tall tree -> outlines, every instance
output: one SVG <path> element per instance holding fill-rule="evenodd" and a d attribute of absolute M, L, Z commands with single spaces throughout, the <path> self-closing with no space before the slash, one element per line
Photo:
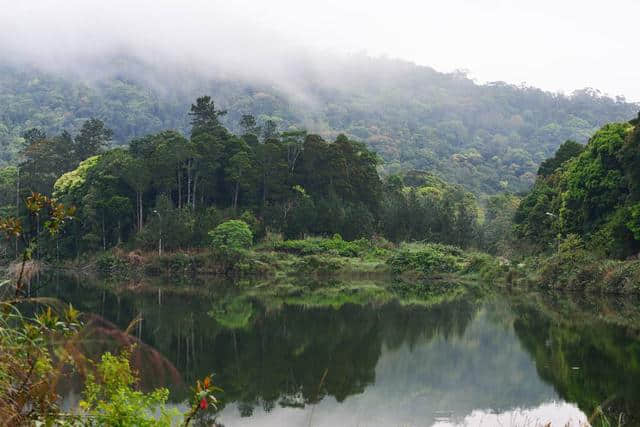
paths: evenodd
<path fill-rule="evenodd" d="M 125 152 L 122 155 L 122 170 L 121 172 L 124 179 L 136 193 L 136 220 L 138 232 L 142 230 L 144 223 L 144 208 L 143 204 L 144 198 L 144 193 L 148 190 L 151 180 L 151 176 L 147 167 L 147 166 L 143 160 L 134 157 Z"/>
<path fill-rule="evenodd" d="M 240 121 L 240 128 L 242 129 L 243 135 L 253 135 L 258 136 L 260 133 L 260 128 L 257 124 L 257 122 L 254 116 L 250 114 L 243 114 Z"/>
<path fill-rule="evenodd" d="M 296 165 L 303 149 L 305 140 L 307 135 L 307 131 L 288 131 L 282 133 L 283 141 L 286 147 L 287 161 L 289 173 L 290 176 L 294 174 Z"/>
<path fill-rule="evenodd" d="M 251 167 L 251 160 L 247 151 L 241 149 L 229 159 L 229 163 L 226 169 L 225 169 L 227 180 L 232 183 L 234 187 L 232 205 L 234 210 L 237 210 L 238 199 L 240 188 L 243 183 L 246 182 L 246 178 L 249 174 Z"/>
<path fill-rule="evenodd" d="M 210 96 L 205 96 L 197 98 L 196 103 L 191 105 L 189 116 L 191 117 L 192 132 L 192 136 L 202 132 L 210 132 L 221 126 L 219 118 L 225 115 L 228 111 L 224 110 L 217 110 Z"/>
<path fill-rule="evenodd" d="M 75 159 L 77 163 L 82 161 L 103 151 L 109 144 L 113 136 L 113 131 L 105 126 L 101 120 L 95 118 L 91 118 L 85 122 L 81 128 L 79 133 L 75 138 L 75 145 L 74 149 Z"/>

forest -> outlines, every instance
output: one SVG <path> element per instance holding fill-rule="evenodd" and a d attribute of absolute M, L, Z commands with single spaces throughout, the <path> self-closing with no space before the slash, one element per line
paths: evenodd
<path fill-rule="evenodd" d="M 298 129 L 305 129 L 328 140 L 335 140 L 340 133 L 362 142 L 384 160 L 380 165 L 385 175 L 411 170 L 427 170 L 448 182 L 461 185 L 477 195 L 525 191 L 534 183 L 538 165 L 569 138 L 583 144 L 604 123 L 626 120 L 637 112 L 638 106 L 621 98 L 613 99 L 593 89 L 584 89 L 566 96 L 523 85 L 518 86 L 499 82 L 479 85 L 462 73 L 440 73 L 431 68 L 396 60 L 355 55 L 343 60 L 329 57 L 319 70 L 301 60 L 286 78 L 269 82 L 253 79 L 205 76 L 188 69 L 164 70 L 139 58 L 124 55 L 104 57 L 98 65 L 84 65 L 92 71 L 67 74 L 33 66 L 4 64 L 0 69 L 0 160 L 6 165 L 16 165 L 25 143 L 24 132 L 36 127 L 52 136 L 65 131 L 76 134 L 88 118 L 97 118 L 113 131 L 112 146 L 126 145 L 133 139 L 171 129 L 187 135 L 191 128 L 186 112 L 195 98 L 207 93 L 228 113 L 219 120 L 233 133 L 242 135 L 242 116 L 251 113 L 259 123 L 272 122 L 283 132 Z M 176 86 L 176 81 L 189 82 Z"/>
<path fill-rule="evenodd" d="M 636 119 L 629 122 L 607 124 L 595 133 L 586 146 L 570 141 L 565 142 L 553 157 L 542 163 L 535 185 L 522 201 L 514 217 L 517 235 L 535 242 L 543 248 L 555 242 L 559 236 L 575 235 L 583 239 L 591 251 L 605 257 L 627 258 L 640 252 L 640 193 L 638 187 L 640 180 L 640 128 Z"/>
<path fill-rule="evenodd" d="M 268 233 L 281 233 L 287 238 L 299 238 L 310 235 L 329 236 L 339 234 L 349 240 L 380 234 L 393 241 L 424 240 L 467 246 L 478 236 L 478 205 L 475 197 L 460 186 L 448 184 L 431 174 L 417 171 L 380 178 L 377 169 L 382 160 L 364 145 L 341 134 L 332 143 L 303 130 L 279 131 L 273 120 L 259 124 L 252 115 L 242 116 L 241 135 L 234 135 L 220 123 L 226 112 L 217 108 L 209 96 L 197 98 L 190 111 L 192 130 L 188 136 L 169 130 L 133 139 L 127 147 L 109 148 L 114 133 L 98 119 L 86 120 L 75 137 L 66 131 L 50 137 L 40 129 L 30 129 L 23 135 L 26 145 L 20 152 L 22 163 L 2 169 L 1 202 L 5 215 L 18 213 L 26 224 L 38 220 L 27 215 L 25 199 L 33 192 L 52 197 L 65 205 L 76 207 L 75 216 L 54 240 L 39 240 L 39 256 L 51 258 L 81 255 L 126 244 L 131 248 L 154 249 L 160 236 L 167 251 L 209 246 L 208 232 L 225 219 L 240 218 L 249 224 L 258 240 Z M 41 225 L 32 223 L 35 235 L 40 236 Z M 10 242 L 4 252 L 12 254 Z"/>
<path fill-rule="evenodd" d="M 237 339 L 252 340 L 248 332 L 263 310 L 308 320 L 304 307 L 325 310 L 349 310 L 382 316 L 396 311 L 413 322 L 418 306 L 437 318 L 460 304 L 486 304 L 485 297 L 502 293 L 527 300 L 526 308 L 510 301 L 514 310 L 534 313 L 517 319 L 513 329 L 528 351 L 541 361 L 540 341 L 526 319 L 547 325 L 547 318 L 534 319 L 545 309 L 521 295 L 532 289 L 581 290 L 587 295 L 613 293 L 635 295 L 640 294 L 640 191 L 640 119 L 606 124 L 594 133 L 586 145 L 568 139 L 538 167 L 534 187 L 522 195 L 509 192 L 479 197 L 459 184 L 448 183 L 433 170 L 384 171 L 382 158 L 365 144 L 341 133 L 331 140 L 298 128 L 280 129 L 277 121 L 243 114 L 233 133 L 224 123 L 229 112 L 218 107 L 210 96 L 199 96 L 187 112 L 191 131 L 163 130 L 131 139 L 128 144 L 112 144 L 116 133 L 98 118 L 88 118 L 75 130 L 50 134 L 37 126 L 24 131 L 16 163 L 0 169 L 2 251 L 9 278 L 0 285 L 7 310 L 0 319 L 2 345 L 17 351 L 0 354 L 0 372 L 14 372 L 0 383 L 9 398 L 0 398 L 0 409 L 23 420 L 60 420 L 73 417 L 75 425 L 109 424 L 189 425 L 193 417 L 212 423 L 228 399 L 238 402 L 241 417 L 250 417 L 258 404 L 271 411 L 275 404 L 301 406 L 318 402 L 311 392 L 320 372 L 316 372 L 301 396 L 276 388 L 252 389 L 236 371 L 216 376 L 227 386 L 227 395 L 192 365 L 203 357 L 204 333 L 198 331 L 200 355 L 195 358 L 195 325 L 180 319 L 175 343 L 160 339 L 159 345 L 179 354 L 175 362 L 196 387 L 187 393 L 172 362 L 142 341 L 142 326 L 134 337 L 131 325 L 119 328 L 100 318 L 85 318 L 71 305 L 24 315 L 17 307 L 31 299 L 49 266 L 75 272 L 84 282 L 98 278 L 101 282 L 71 291 L 81 293 L 80 306 L 92 307 L 97 293 L 115 292 L 119 316 L 121 294 L 131 289 L 155 300 L 150 309 L 160 316 L 163 294 L 189 296 L 210 309 L 197 312 L 214 325 L 211 341 L 227 340 L 224 364 L 240 366 Z M 50 368 L 58 359 L 80 371 L 83 357 L 92 357 L 95 368 L 85 377 L 79 415 L 67 414 L 57 405 L 59 368 Z M 365 391 L 358 383 L 375 384 L 367 377 L 378 361 L 370 359 L 361 379 L 344 388 L 333 372 L 322 390 L 340 400 Z M 563 386 L 562 395 L 600 416 L 602 426 L 610 417 L 584 395 L 569 396 L 574 384 L 544 370 L 539 374 Z M 625 392 L 610 409 L 612 416 L 634 413 L 633 392 Z M 153 369 L 163 372 L 148 394 L 136 385 Z M 189 405 L 181 412 L 168 408 L 169 390 L 166 384 Z M 575 354 L 573 343 L 557 336 L 558 352 Z M 612 340 L 601 353 L 605 359 L 617 355 L 618 340 Z M 222 278 L 212 289 L 202 277 Z M 365 343 L 381 348 L 366 332 Z M 253 376 L 262 375 L 251 366 L 243 368 Z M 561 334 L 576 325 L 570 324 L 553 333 Z M 625 377 L 616 377 L 617 384 L 628 386 Z M 96 336 L 101 343 L 97 348 L 89 345 Z M 12 378 L 20 378 L 20 388 L 13 387 Z M 609 333 L 608 319 L 599 331 Z M 356 279 L 363 276 L 383 279 L 379 281 Z M 182 340 L 187 350 L 180 363 Z"/>
<path fill-rule="evenodd" d="M 408 426 L 626 427 L 640 424 L 640 90 L 634 70 L 640 68 L 636 34 L 640 2 L 631 0 L 514 2 L 490 0 L 380 1 L 124 0 L 2 1 L 0 41 L 0 425 L 45 427 Z"/>

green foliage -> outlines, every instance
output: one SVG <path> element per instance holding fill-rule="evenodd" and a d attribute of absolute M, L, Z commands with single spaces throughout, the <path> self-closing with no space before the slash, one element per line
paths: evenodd
<path fill-rule="evenodd" d="M 477 193 L 494 193 L 506 187 L 513 192 L 526 189 L 533 181 L 539 163 L 567 139 L 583 141 L 605 122 L 622 120 L 634 114 L 637 105 L 604 97 L 592 90 L 582 90 L 568 96 L 498 82 L 487 85 L 478 85 L 461 73 L 443 74 L 432 69 L 398 61 L 355 56 L 347 61 L 333 62 L 331 74 L 343 76 L 339 86 L 300 75 L 301 87 L 313 87 L 305 96 L 277 89 L 278 85 L 204 78 L 184 71 L 178 75 L 138 62 L 132 73 L 118 67 L 118 72 L 90 73 L 92 78 L 62 77 L 26 67 L 2 67 L 0 75 L 0 130 L 0 161 L 13 162 L 23 140 L 21 134 L 35 126 L 55 135 L 65 129 L 76 134 L 88 117 L 97 117 L 114 130 L 113 143 L 120 145 L 140 136 L 166 129 L 176 129 L 185 134 L 189 132 L 189 119 L 183 114 L 200 93 L 211 93 L 214 99 L 223 100 L 227 113 L 218 110 L 210 100 L 195 102 L 196 111 L 213 123 L 222 122 L 245 135 L 272 135 L 274 124 L 286 130 L 310 122 L 324 138 L 344 132 L 348 137 L 363 141 L 385 159 L 387 172 L 418 169 L 433 170 L 449 181 L 464 185 Z M 174 88 L 174 81 L 190 81 L 187 87 Z M 120 63 L 123 58 L 106 58 L 105 63 Z M 313 108 L 299 99 L 313 99 Z M 96 79 L 96 74 L 110 76 Z"/>
<path fill-rule="evenodd" d="M 492 254 L 498 254 L 506 256 L 514 255 L 519 248 L 513 227 L 513 219 L 521 202 L 519 198 L 509 194 L 504 194 L 487 198 L 484 220 L 481 227 L 483 248 Z"/>
<path fill-rule="evenodd" d="M 601 276 L 598 266 L 594 264 L 595 258 L 593 254 L 585 249 L 585 245 L 583 239 L 579 236 L 575 234 L 571 234 L 558 243 L 557 250 L 552 256 L 543 261 L 539 269 L 539 273 L 538 281 L 542 286 L 552 288 L 564 288 L 584 290 L 587 284 L 596 280 Z"/>
<path fill-rule="evenodd" d="M 246 222 L 239 220 L 230 220 L 222 223 L 213 230 L 209 232 L 209 236 L 211 239 L 211 246 L 215 251 L 230 252 L 239 251 L 243 249 L 247 249 L 252 245 L 253 239 L 253 234 Z"/>
<path fill-rule="evenodd" d="M 388 259 L 387 263 L 395 274 L 399 274 L 409 272 L 416 272 L 428 275 L 439 273 L 452 273 L 460 270 L 460 264 L 463 253 L 460 249 L 452 246 L 437 244 L 430 244 L 420 245 L 416 244 L 414 245 L 404 245 Z"/>
<path fill-rule="evenodd" d="M 625 224 L 633 234 L 635 239 L 636 240 L 640 241 L 640 203 L 633 205 L 630 209 L 630 218 Z"/>
<path fill-rule="evenodd" d="M 307 255 L 296 260 L 292 267 L 295 273 L 300 274 L 327 274 L 336 273 L 342 267 L 342 263 L 338 260 L 330 257 L 319 255 Z"/>
<path fill-rule="evenodd" d="M 468 258 L 463 271 L 466 274 L 476 275 L 485 282 L 491 283 L 505 279 L 508 274 L 509 267 L 506 263 L 502 263 L 495 257 L 482 253 L 472 253 Z"/>
<path fill-rule="evenodd" d="M 100 361 L 97 365 L 96 374 L 88 374 L 86 379 L 84 395 L 80 405 L 88 417 L 88 425 L 105 426 L 154 426 L 171 426 L 173 418 L 177 416 L 177 412 L 164 409 L 169 393 L 167 389 L 158 389 L 150 393 L 144 393 L 134 389 L 137 378 L 130 365 L 129 361 L 130 353 L 126 352 L 116 356 L 108 352 L 103 354 Z"/>
<path fill-rule="evenodd" d="M 96 166 L 99 160 L 99 156 L 93 156 L 82 161 L 77 168 L 60 176 L 55 182 L 53 187 L 54 195 L 70 194 L 82 187 L 86 182 L 89 171 Z"/>
<path fill-rule="evenodd" d="M 370 249 L 371 245 L 367 239 L 360 239 L 353 241 L 349 241 L 343 240 L 341 236 L 336 234 L 331 239 L 323 238 L 309 238 L 301 240 L 288 240 L 276 242 L 272 245 L 274 250 L 286 252 L 301 255 L 331 254 L 346 257 L 354 257 L 361 256 L 366 250 Z"/>
<path fill-rule="evenodd" d="M 554 156 L 542 162 L 538 171 L 538 175 L 541 176 L 546 177 L 552 174 L 562 166 L 566 162 L 579 155 L 584 150 L 584 146 L 574 141 L 568 140 L 561 145 L 557 150 Z"/>
<path fill-rule="evenodd" d="M 407 172 L 404 177 L 392 176 L 387 179 L 381 211 L 382 227 L 383 234 L 393 241 L 427 240 L 466 247 L 476 240 L 479 232 L 478 215 L 479 210 L 474 196 L 459 186 L 449 184 L 432 174 L 418 171 Z"/>
<path fill-rule="evenodd" d="M 104 276 L 114 280 L 126 280 L 131 278 L 133 267 L 129 261 L 125 257 L 113 252 L 104 252 L 96 257 L 96 268 L 99 273 Z"/>
<path fill-rule="evenodd" d="M 36 422 L 54 424 L 65 422 L 59 407 L 59 399 L 57 385 L 62 372 L 62 363 L 73 368 L 77 361 L 71 343 L 76 339 L 80 324 L 77 311 L 71 305 L 60 313 L 49 307 L 32 317 L 24 316 L 18 307 L 18 301 L 8 302 L 3 300 L 0 304 L 1 311 L 0 316 L 0 365 L 0 415 L 6 425 L 30 425 Z M 1 282 L 0 288 L 5 288 L 8 282 Z"/>
<path fill-rule="evenodd" d="M 14 215 L 16 211 L 16 193 L 18 177 L 18 168 L 14 166 L 8 166 L 0 169 L 0 216 L 4 217 Z"/>
<path fill-rule="evenodd" d="M 236 273 L 251 272 L 254 268 L 250 265 L 251 261 L 247 256 L 246 250 L 252 245 L 253 239 L 253 235 L 248 225 L 244 222 L 240 220 L 229 220 L 222 223 L 209 232 L 210 242 L 215 262 L 221 268 L 216 272 L 227 274 L 234 270 Z"/>
<path fill-rule="evenodd" d="M 630 123 L 613 123 L 605 126 L 594 134 L 585 148 L 576 156 L 556 167 L 555 171 L 548 176 L 540 175 L 533 190 L 524 198 L 515 216 L 519 236 L 527 238 L 543 246 L 550 247 L 557 235 L 565 237 L 574 234 L 581 236 L 591 247 L 603 255 L 621 258 L 637 253 L 640 249 L 640 241 L 637 234 L 636 179 L 638 165 L 636 153 L 639 144 L 638 133 Z M 562 152 L 555 157 L 563 157 Z"/>

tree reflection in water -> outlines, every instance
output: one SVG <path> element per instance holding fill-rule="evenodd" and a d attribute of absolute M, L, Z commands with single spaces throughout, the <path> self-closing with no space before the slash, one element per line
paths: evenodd
<path fill-rule="evenodd" d="M 494 297 L 486 301 L 464 298 L 428 307 L 405 307 L 396 302 L 374 305 L 344 305 L 338 308 L 305 308 L 285 305 L 268 309 L 257 300 L 230 291 L 184 297 L 164 295 L 159 305 L 156 295 L 113 294 L 90 287 L 74 285 L 61 287 L 58 296 L 86 312 L 96 313 L 124 328 L 132 318 L 142 314 L 143 324 L 135 333 L 142 341 L 155 349 L 168 360 L 162 375 L 149 368 L 147 358 L 140 359 L 143 381 L 156 386 L 163 374 L 175 402 L 185 398 L 184 384 L 210 373 L 224 390 L 221 421 L 267 423 L 314 419 L 314 425 L 335 422 L 343 424 L 429 424 L 443 417 L 453 421 L 473 423 L 477 417 L 494 417 L 493 412 L 512 415 L 519 412 L 543 415 L 565 414 L 563 420 L 578 420 L 585 416 L 576 407 L 562 402 L 573 402 L 588 415 L 606 399 L 610 416 L 623 412 L 631 425 L 638 423 L 640 391 L 640 345 L 636 306 L 605 306 L 595 311 L 593 301 L 580 303 L 556 296 Z M 179 371 L 184 382 L 171 376 L 173 366 Z M 602 312 L 616 314 L 604 320 Z"/>

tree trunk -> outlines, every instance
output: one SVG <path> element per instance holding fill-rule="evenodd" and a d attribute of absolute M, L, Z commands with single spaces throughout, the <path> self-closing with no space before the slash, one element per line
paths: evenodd
<path fill-rule="evenodd" d="M 191 164 L 192 160 L 189 160 L 187 164 L 187 206 L 189 206 L 191 197 Z"/>
<path fill-rule="evenodd" d="M 102 213 L 102 237 L 103 251 L 106 251 L 106 242 L 105 229 L 105 225 L 104 210 Z"/>
<path fill-rule="evenodd" d="M 195 174 L 193 180 L 192 202 L 192 210 L 195 210 L 196 202 L 196 186 L 198 178 L 197 174 Z"/>
<path fill-rule="evenodd" d="M 181 208 L 182 206 L 182 180 L 181 178 L 182 172 L 180 169 L 177 174 L 178 194 L 178 208 Z"/>
<path fill-rule="evenodd" d="M 233 202 L 233 206 L 234 212 L 237 208 L 237 204 L 239 191 L 239 180 L 237 181 L 236 182 L 234 196 Z"/>
<path fill-rule="evenodd" d="M 187 208 L 191 202 L 191 168 L 193 160 L 189 159 L 187 163 Z"/>
<path fill-rule="evenodd" d="M 196 208 L 196 186 L 198 183 L 198 172 L 193 173 L 193 190 L 191 193 L 191 209 L 195 210 Z"/>
<path fill-rule="evenodd" d="M 266 206 L 267 188 L 267 175 L 266 171 L 264 172 L 263 173 L 263 207 Z"/>
<path fill-rule="evenodd" d="M 138 231 L 141 231 L 143 226 L 143 203 L 142 192 L 138 190 L 137 194 L 138 214 Z"/>

